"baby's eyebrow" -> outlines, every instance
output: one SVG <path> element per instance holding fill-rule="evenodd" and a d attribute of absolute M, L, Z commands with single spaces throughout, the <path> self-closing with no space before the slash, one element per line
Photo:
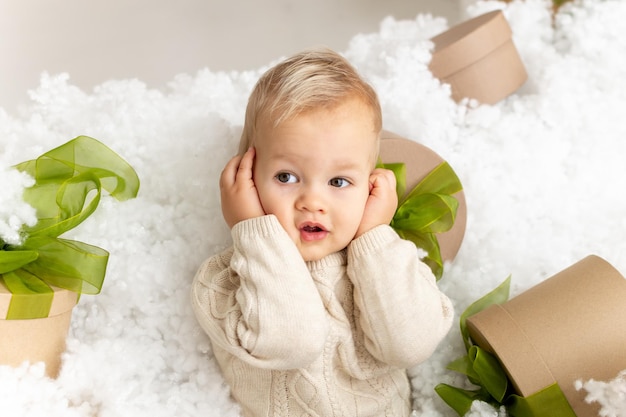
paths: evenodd
<path fill-rule="evenodd" d="M 354 161 L 342 161 L 335 164 L 335 168 L 339 169 L 340 170 L 357 170 L 360 168 L 360 164 Z"/>

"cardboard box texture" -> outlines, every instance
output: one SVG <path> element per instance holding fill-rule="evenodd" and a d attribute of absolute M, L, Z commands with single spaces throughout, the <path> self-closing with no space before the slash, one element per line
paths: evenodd
<path fill-rule="evenodd" d="M 49 316 L 45 318 L 10 320 L 5 319 L 11 301 L 12 295 L 0 279 L 0 364 L 18 367 L 25 361 L 32 363 L 43 361 L 46 365 L 46 374 L 50 377 L 54 378 L 58 375 L 61 364 L 61 356 L 65 349 L 65 344 L 71 320 L 72 309 L 78 302 L 78 293 L 54 287 L 54 296 Z"/>
<path fill-rule="evenodd" d="M 450 85 L 452 97 L 457 102 L 465 98 L 471 98 L 485 104 L 494 104 L 512 93 L 524 84 L 527 78 L 527 73 L 512 39 L 512 31 L 502 12 L 497 10 L 479 16 L 459 24 L 432 38 L 434 48 L 429 68 L 435 77 Z"/>
<path fill-rule="evenodd" d="M 492 306 L 468 318 L 467 325 L 471 337 L 478 346 L 497 356 L 518 394 L 527 396 L 557 382 L 578 417 L 598 416 L 599 406 L 584 402 L 585 391 L 576 391 L 574 381 L 593 379 L 603 381 L 611 380 L 621 371 L 626 369 L 626 279 L 603 258 L 591 255 L 503 304 Z"/>
<path fill-rule="evenodd" d="M 388 131 L 383 130 L 381 134 L 380 159 L 386 163 L 405 163 L 407 171 L 407 191 L 413 188 L 434 168 L 445 160 L 442 157 L 426 146 Z M 467 219 L 467 207 L 464 193 L 461 191 L 453 195 L 459 202 L 454 226 L 448 231 L 436 234 L 440 246 L 441 256 L 444 261 L 453 260 L 459 250 L 464 237 Z"/>

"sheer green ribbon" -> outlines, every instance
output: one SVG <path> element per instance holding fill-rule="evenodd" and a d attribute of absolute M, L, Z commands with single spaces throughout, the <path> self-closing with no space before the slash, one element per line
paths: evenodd
<path fill-rule="evenodd" d="M 379 164 L 379 166 L 393 171 L 396 177 L 398 200 L 398 207 L 391 222 L 391 226 L 403 238 L 411 241 L 418 247 L 428 252 L 423 261 L 430 267 L 437 279 L 440 279 L 443 273 L 443 264 L 439 245 L 436 234 L 450 230 L 454 224 L 458 207 L 458 200 L 452 195 L 462 190 L 462 186 L 458 177 L 447 162 L 443 162 L 436 167 L 404 197 L 406 190 L 406 168 L 404 163 L 391 163 Z"/>
<path fill-rule="evenodd" d="M 514 394 L 509 379 L 496 357 L 473 344 L 468 332 L 466 324 L 466 319 L 493 304 L 499 304 L 508 300 L 510 284 L 510 276 L 505 281 L 488 294 L 470 305 L 461 316 L 460 321 L 461 334 L 468 354 L 452 362 L 446 368 L 464 375 L 478 388 L 473 390 L 463 389 L 446 384 L 438 384 L 435 389 L 439 396 L 460 416 L 464 416 L 471 408 L 472 402 L 476 400 L 485 402 L 497 407 L 504 406 L 509 415 L 516 417 L 535 417 L 540 416 L 563 417 L 576 417 L 571 407 L 559 386 L 555 383 L 531 395 L 524 397 Z"/>
<path fill-rule="evenodd" d="M 14 166 L 19 170 L 27 173 L 35 179 L 35 184 L 24 191 L 24 200 L 36 209 L 38 222 L 32 227 L 24 227 L 25 241 L 19 245 L 11 245 L 0 240 L 0 278 L 12 294 L 6 319 L 24 319 L 48 317 L 54 294 L 51 285 L 79 293 L 96 294 L 100 292 L 105 275 L 109 254 L 104 249 L 81 242 L 59 238 L 61 234 L 79 225 L 95 211 L 99 203 L 103 188 L 119 201 L 136 197 L 139 187 L 139 179 L 133 168 L 117 154 L 100 142 L 87 136 L 80 136 L 36 158 Z"/>

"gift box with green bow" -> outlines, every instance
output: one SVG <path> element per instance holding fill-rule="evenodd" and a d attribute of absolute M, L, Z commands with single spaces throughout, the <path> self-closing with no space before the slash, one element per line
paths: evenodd
<path fill-rule="evenodd" d="M 474 400 L 481 400 L 497 407 L 504 406 L 509 415 L 521 417 L 545 416 L 556 417 L 591 417 L 599 415 L 599 405 L 586 402 L 584 390 L 576 390 L 576 381 L 598 380 L 605 381 L 615 378 L 626 366 L 626 279 L 603 258 L 591 255 L 508 301 L 509 279 L 493 291 L 470 306 L 461 316 L 460 324 L 467 355 L 449 364 L 448 368 L 465 375 L 476 389 L 464 389 L 441 383 L 435 388 L 438 393 L 461 417 L 469 411 Z"/>
<path fill-rule="evenodd" d="M 391 225 L 402 238 L 412 241 L 419 248 L 427 253 L 424 260 L 431 268 L 438 280 L 442 277 L 444 262 L 453 260 L 460 248 L 465 233 L 467 210 L 465 198 L 460 180 L 452 168 L 442 157 L 426 146 L 384 130 L 381 135 L 380 154 L 381 166 L 393 171 L 397 181 L 398 207 L 392 220 Z"/>
<path fill-rule="evenodd" d="M 21 231 L 23 239 L 19 244 L 0 241 L 0 363 L 18 366 L 23 360 L 47 362 L 47 373 L 53 377 L 58 370 L 60 354 L 63 350 L 71 313 L 81 294 L 96 294 L 100 292 L 105 276 L 109 253 L 104 249 L 74 240 L 64 239 L 61 235 L 79 225 L 97 209 L 103 189 L 119 201 L 136 197 L 139 187 L 139 179 L 133 168 L 104 144 L 88 136 L 80 136 L 34 159 L 18 164 L 15 168 L 30 175 L 35 181 L 34 185 L 25 189 L 23 199 L 36 210 L 37 222 L 32 226 L 24 226 Z"/>

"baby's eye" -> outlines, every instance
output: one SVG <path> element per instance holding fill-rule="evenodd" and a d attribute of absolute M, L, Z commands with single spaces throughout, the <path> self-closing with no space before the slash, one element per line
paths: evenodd
<path fill-rule="evenodd" d="M 282 172 L 278 174 L 274 177 L 281 183 L 293 183 L 297 181 L 297 180 L 296 176 L 290 173 L 286 172 Z"/>
<path fill-rule="evenodd" d="M 350 185 L 350 182 L 344 178 L 333 178 L 329 181 L 329 185 L 334 186 L 332 187 L 342 188 L 347 186 Z"/>

